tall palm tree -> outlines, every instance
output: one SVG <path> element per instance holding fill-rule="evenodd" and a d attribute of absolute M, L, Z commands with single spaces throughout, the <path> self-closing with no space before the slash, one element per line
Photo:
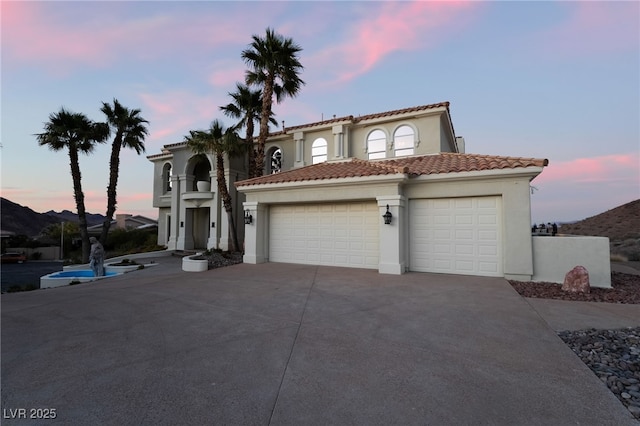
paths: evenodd
<path fill-rule="evenodd" d="M 100 239 L 100 241 L 105 245 L 113 216 L 116 210 L 117 200 L 117 193 L 116 189 L 119 175 L 120 152 L 122 148 L 127 148 L 134 149 L 138 155 L 145 151 L 144 141 L 149 132 L 145 124 L 149 122 L 141 117 L 139 109 L 129 109 L 121 105 L 117 99 L 113 99 L 113 105 L 103 102 L 101 110 L 106 115 L 107 123 L 114 133 L 109 168 L 109 181 L 107 189 L 107 208 Z"/>
<path fill-rule="evenodd" d="M 237 129 L 246 128 L 245 142 L 249 157 L 249 178 L 258 176 L 255 164 L 255 152 L 253 136 L 255 122 L 259 122 L 261 115 L 262 103 L 261 90 L 252 90 L 247 86 L 240 83 L 236 83 L 236 91 L 228 94 L 233 100 L 233 102 L 219 108 L 228 116 L 239 120 L 235 127 Z M 269 122 L 276 126 L 278 125 L 272 113 L 269 118 Z"/>
<path fill-rule="evenodd" d="M 286 38 L 267 27 L 264 38 L 255 35 L 251 36 L 253 40 L 248 48 L 242 51 L 241 56 L 249 68 L 246 72 L 245 78 L 247 85 L 256 85 L 262 89 L 262 104 L 259 133 L 255 161 L 258 176 L 262 176 L 265 154 L 264 150 L 268 132 L 268 123 L 271 116 L 274 93 L 276 98 L 276 103 L 280 103 L 285 97 L 295 97 L 305 83 L 298 75 L 303 69 L 297 54 L 303 49 L 290 38 Z"/>
<path fill-rule="evenodd" d="M 241 142 L 233 127 L 225 129 L 221 121 L 215 119 L 206 131 L 200 130 L 191 130 L 189 136 L 185 136 L 185 140 L 190 148 L 197 154 L 214 154 L 216 159 L 216 172 L 218 192 L 222 199 L 224 208 L 227 214 L 231 243 L 231 251 L 235 252 L 239 251 L 239 247 L 236 228 L 232 210 L 232 200 L 228 190 L 225 176 L 224 161 L 224 155 L 227 154 L 230 158 L 242 154 L 245 147 Z"/>
<path fill-rule="evenodd" d="M 86 213 L 84 201 L 84 195 L 81 183 L 81 173 L 79 163 L 79 153 L 88 154 L 94 150 L 96 144 L 105 142 L 109 135 L 109 126 L 105 123 L 94 123 L 82 113 L 74 113 L 61 108 L 59 112 L 50 114 L 49 120 L 44 126 L 44 132 L 35 135 L 40 146 L 47 146 L 55 152 L 67 148 L 69 157 L 74 193 L 82 242 L 82 262 L 88 262 L 90 249 L 89 237 L 87 227 Z"/>

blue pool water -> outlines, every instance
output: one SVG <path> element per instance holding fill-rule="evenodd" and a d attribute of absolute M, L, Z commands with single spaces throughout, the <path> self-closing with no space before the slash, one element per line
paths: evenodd
<path fill-rule="evenodd" d="M 94 274 L 92 270 L 75 270 L 71 271 L 64 271 L 56 273 L 49 275 L 49 278 L 62 278 L 79 277 L 77 278 L 84 277 L 94 277 Z M 104 274 L 106 277 L 117 275 L 117 272 L 108 272 Z"/>

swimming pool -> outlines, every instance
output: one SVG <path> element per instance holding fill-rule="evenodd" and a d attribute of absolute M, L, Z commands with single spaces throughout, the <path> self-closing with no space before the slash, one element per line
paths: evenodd
<path fill-rule="evenodd" d="M 55 273 L 49 275 L 50 278 L 56 278 L 79 277 L 87 277 L 96 278 L 92 270 L 72 270 L 68 271 L 64 271 Z M 119 275 L 115 272 L 105 272 L 105 276 L 109 277 L 110 276 Z"/>
<path fill-rule="evenodd" d="M 92 270 L 70 270 L 66 271 L 57 272 L 40 277 L 40 288 L 51 288 L 63 286 L 73 283 L 81 283 L 94 281 L 119 275 L 122 274 L 118 272 L 106 272 L 104 276 L 96 277 Z"/>

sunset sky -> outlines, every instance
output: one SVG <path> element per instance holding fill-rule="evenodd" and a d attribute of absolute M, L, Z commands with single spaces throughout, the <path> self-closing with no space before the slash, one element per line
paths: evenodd
<path fill-rule="evenodd" d="M 38 211 L 76 210 L 67 153 L 38 146 L 34 134 L 42 132 L 49 115 L 63 107 L 101 122 L 100 103 L 118 100 L 128 108 L 139 108 L 143 117 L 150 121 L 145 155 L 123 151 L 118 189 L 118 212 L 158 217 L 152 206 L 153 168 L 146 155 L 159 153 L 163 145 L 182 141 L 189 130 L 206 128 L 214 117 L 233 125 L 218 109 L 229 102 L 236 81 L 243 81 L 245 66 L 240 55 L 255 34 L 262 36 L 268 26 L 301 45 L 305 85 L 298 96 L 273 107 L 278 121 L 293 126 L 336 116 L 368 114 L 449 100 L 456 135 L 465 137 L 468 153 L 548 158 L 550 164 L 533 183 L 532 222 L 581 220 L 640 197 L 640 3 L 636 1 L 602 2 L 560 1 L 556 2 L 338 1 L 221 2 L 207 1 L 47 2 L 1 1 L 1 119 L 2 197 Z M 110 145 L 106 143 L 80 161 L 87 211 L 105 214 Z"/>

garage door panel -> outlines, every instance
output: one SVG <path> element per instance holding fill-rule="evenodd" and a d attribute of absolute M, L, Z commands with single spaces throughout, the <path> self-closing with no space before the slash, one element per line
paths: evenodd
<path fill-rule="evenodd" d="M 464 214 L 466 215 L 456 215 L 455 218 L 455 224 L 458 225 L 472 225 L 474 217 L 468 214 Z"/>
<path fill-rule="evenodd" d="M 415 271 L 497 276 L 502 276 L 501 206 L 500 197 L 473 197 L 449 199 L 428 199 L 410 200 L 409 205 L 410 229 L 410 269 Z"/>
<path fill-rule="evenodd" d="M 455 263 L 455 269 L 460 273 L 465 273 L 472 274 L 474 270 L 474 262 L 470 260 L 456 260 Z"/>
<path fill-rule="evenodd" d="M 474 246 L 469 244 L 467 245 L 460 244 L 456 244 L 455 247 L 455 251 L 456 255 L 473 255 L 474 253 Z"/>
<path fill-rule="evenodd" d="M 493 262 L 487 263 L 479 261 L 478 266 L 480 271 L 486 273 L 487 275 L 492 274 L 498 274 L 499 272 L 497 265 Z"/>
<path fill-rule="evenodd" d="M 497 244 L 498 234 L 496 230 L 494 230 L 480 229 L 479 231 L 478 229 L 478 239 L 485 241 L 495 241 Z"/>
<path fill-rule="evenodd" d="M 324 265 L 345 266 L 377 269 L 379 261 L 378 254 L 379 246 L 378 233 L 379 221 L 377 204 L 373 202 L 367 203 L 347 203 L 271 206 L 270 213 L 269 260 L 275 262 L 288 262 Z M 281 240 L 296 240 L 299 244 L 292 248 Z M 306 241 L 314 244 L 302 244 Z"/>
<path fill-rule="evenodd" d="M 452 220 L 452 218 L 448 215 L 437 215 L 433 217 L 433 223 L 438 224 L 450 224 Z"/>
<path fill-rule="evenodd" d="M 498 250 L 497 246 L 489 246 L 482 245 L 478 246 L 478 255 L 481 256 L 489 256 L 494 257 L 498 255 Z"/>
<path fill-rule="evenodd" d="M 496 214 L 481 214 L 479 215 L 478 216 L 478 224 L 481 225 L 496 225 L 497 223 L 497 219 L 495 215 Z"/>

